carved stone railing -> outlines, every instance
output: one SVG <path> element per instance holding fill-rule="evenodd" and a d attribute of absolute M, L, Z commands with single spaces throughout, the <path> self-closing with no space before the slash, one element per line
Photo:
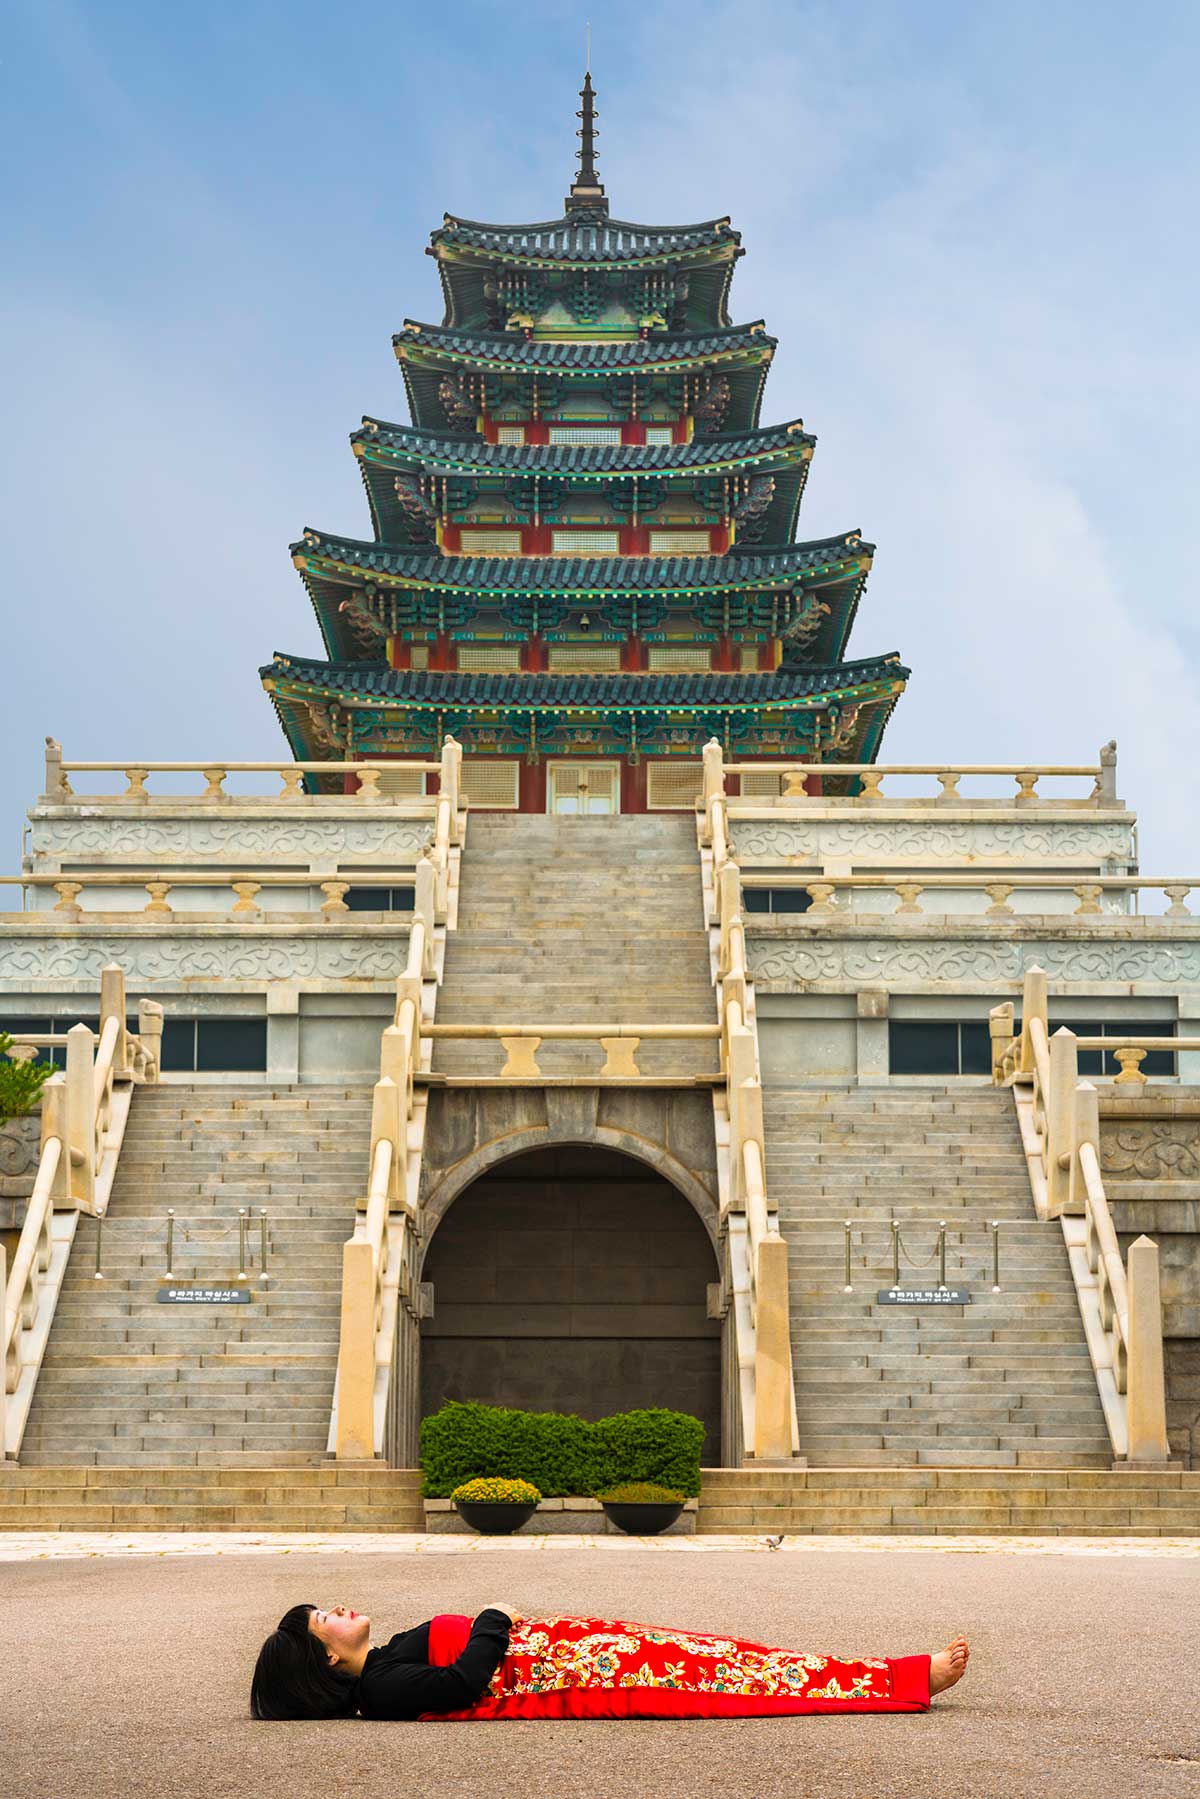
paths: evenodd
<path fill-rule="evenodd" d="M 121 968 L 110 964 L 101 973 L 99 1034 L 80 1023 L 60 1037 L 17 1037 L 17 1050 L 66 1042 L 66 1070 L 50 1078 L 42 1092 L 41 1153 L 10 1275 L 5 1280 L 5 1254 L 0 1246 L 0 1286 L 4 1290 L 2 1351 L 4 1376 L 0 1386 L 0 1446 L 7 1457 L 17 1455 L 81 1211 L 102 1219 L 107 1209 L 135 1083 L 158 1080 L 163 1019 L 161 1007 L 150 1001 L 140 1001 L 137 1033 L 127 1028 L 124 977 Z"/>
<path fill-rule="evenodd" d="M 1012 1002 L 992 1010 L 990 1021 L 994 1081 L 1012 1085 L 1037 1216 L 1061 1221 L 1084 1328 L 1114 1455 L 1132 1462 L 1160 1463 L 1168 1460 L 1162 1320 L 1158 1245 L 1143 1235 L 1130 1246 L 1126 1268 L 1105 1192 L 1099 1157 L 1099 1112 L 1096 1086 L 1078 1079 L 1078 1048 L 1117 1048 L 1139 1040 L 1079 1038 L 1065 1028 L 1048 1035 L 1046 975 L 1035 967 L 1025 977 L 1020 1035 L 1014 1035 Z M 1189 1040 L 1153 1039 L 1154 1046 L 1190 1047 Z"/>
<path fill-rule="evenodd" d="M 0 887 L 16 887 L 24 890 L 51 890 L 59 897 L 48 911 L 27 908 L 0 918 L 55 917 L 65 923 L 78 923 L 94 918 L 166 924 L 219 920 L 239 923 L 279 921 L 283 919 L 340 919 L 350 911 L 344 897 L 354 885 L 385 885 L 373 868 L 369 875 L 343 868 L 334 875 L 230 868 L 221 866 L 173 873 L 165 879 L 151 867 L 132 864 L 118 871 L 106 870 L 0 876 Z M 228 889 L 231 903 L 220 911 L 173 907 L 169 896 L 177 890 L 215 890 Z M 305 908 L 263 907 L 257 900 L 262 891 L 298 890 L 324 896 L 318 906 Z M 92 896 L 94 890 L 143 888 L 148 897 L 144 906 L 80 904 L 80 895 Z M 416 864 L 398 870 L 408 878 L 415 878 Z M 374 915 L 368 910 L 362 917 L 368 924 Z M 401 884 L 393 873 L 389 884 Z"/>
<path fill-rule="evenodd" d="M 43 803 L 127 804 L 166 805 L 223 803 L 274 806 L 281 802 L 321 806 L 350 798 L 362 804 L 432 813 L 441 794 L 427 798 L 417 795 L 386 795 L 378 790 L 384 773 L 445 774 L 445 756 L 439 761 L 323 761 L 317 762 L 211 760 L 207 762 L 146 760 L 126 762 L 64 760 L 59 743 L 47 738 Z M 205 783 L 201 792 L 188 795 L 152 793 L 146 783 L 156 774 L 197 774 Z M 70 776 L 113 773 L 123 775 L 127 786 L 118 793 L 75 794 Z M 223 785 L 230 776 L 275 775 L 281 784 L 274 794 L 229 794 Z M 356 784 L 351 792 L 338 795 L 316 795 L 306 792 L 303 781 L 308 777 L 352 776 Z M 457 805 L 456 788 L 449 797 Z"/>
<path fill-rule="evenodd" d="M 414 1330 L 422 1308 L 417 1275 L 420 1230 L 419 1193 L 427 1101 L 415 1078 L 430 1065 L 430 1036 L 447 925 L 453 922 L 457 900 L 458 846 L 462 840 L 461 749 L 448 739 L 440 763 L 441 782 L 432 841 L 415 870 L 415 909 L 406 965 L 397 980 L 393 1021 L 381 1035 L 380 1078 L 374 1087 L 366 1196 L 360 1201 L 354 1234 L 344 1243 L 338 1365 L 328 1447 L 339 1460 L 395 1459 L 395 1370 L 406 1319 Z"/>
<path fill-rule="evenodd" d="M 921 872 L 919 879 L 910 874 L 835 873 L 788 868 L 777 873 L 760 868 L 743 878 L 744 885 L 757 888 L 792 889 L 807 893 L 811 903 L 803 913 L 794 915 L 815 923 L 886 916 L 945 915 L 948 908 L 938 906 L 938 897 L 976 892 L 990 901 L 981 914 L 954 914 L 999 920 L 1040 916 L 1104 919 L 1185 919 L 1199 916 L 1183 903 L 1191 891 L 1200 889 L 1200 878 L 1130 876 L 1091 871 L 1088 876 L 989 872 L 964 868 L 959 872 Z M 1069 911 L 1039 914 L 1035 907 L 1017 909 L 1010 902 L 1013 895 L 1061 893 L 1074 895 L 1079 903 Z M 891 892 L 899 903 L 887 913 L 857 912 L 841 903 L 839 895 L 861 892 Z M 1128 902 L 1143 893 L 1161 893 L 1170 903 L 1160 912 L 1143 914 L 1127 910 Z M 1117 903 L 1106 908 L 1103 902 L 1115 896 Z"/>
<path fill-rule="evenodd" d="M 789 1461 L 799 1450 L 791 1354 L 787 1249 L 766 1182 L 762 1086 L 753 995 L 747 969 L 740 872 L 732 857 L 720 746 L 715 740 L 705 747 L 699 824 L 708 916 L 713 933 L 722 1069 L 726 1077 L 724 1118 L 718 1114 L 718 1171 L 721 1189 L 721 1235 L 726 1257 L 723 1282 L 734 1313 L 744 1447 L 757 1461 Z"/>
<path fill-rule="evenodd" d="M 767 808 L 761 796 L 741 794 L 728 800 L 735 816 L 745 816 L 762 807 L 764 816 L 779 816 L 781 802 L 826 803 L 831 799 L 863 807 L 889 806 L 1060 806 L 1118 809 L 1121 803 L 1116 794 L 1116 744 L 1105 745 L 1096 764 L 1052 765 L 981 764 L 977 765 L 748 762 L 722 764 L 722 777 L 778 775 L 782 784 L 780 798 Z M 889 779 L 927 777 L 938 781 L 939 792 L 928 796 L 883 795 L 883 786 Z M 1087 778 L 1092 784 L 1087 794 L 1050 799 L 1036 791 L 1041 780 Z M 1012 779 L 1016 790 L 1009 798 L 961 793 L 960 784 L 964 779 L 994 781 L 998 778 Z M 855 783 L 860 791 L 855 795 L 822 793 L 826 782 Z"/>
<path fill-rule="evenodd" d="M 518 1082 L 524 1079 L 540 1079 L 542 1072 L 536 1060 L 536 1050 L 543 1041 L 577 1041 L 598 1043 L 607 1058 L 595 1077 L 579 1073 L 569 1078 L 583 1083 L 591 1079 L 627 1081 L 641 1079 L 660 1086 L 664 1076 L 642 1076 L 635 1057 L 641 1042 L 714 1040 L 722 1035 L 720 1025 L 675 1024 L 501 1024 L 431 1024 L 422 1033 L 430 1039 L 499 1041 L 507 1056 L 497 1078 Z M 689 1081 L 701 1078 L 690 1074 Z"/>

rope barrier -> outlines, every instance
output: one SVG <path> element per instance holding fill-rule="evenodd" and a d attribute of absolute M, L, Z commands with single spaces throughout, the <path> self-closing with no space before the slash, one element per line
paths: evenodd
<path fill-rule="evenodd" d="M 240 1209 L 236 1223 L 208 1228 L 202 1226 L 178 1224 L 184 1243 L 202 1245 L 219 1243 L 230 1237 L 236 1228 L 238 1238 L 239 1262 L 237 1281 L 242 1282 L 247 1279 L 247 1255 L 248 1233 L 253 1221 L 251 1211 Z M 268 1249 L 268 1216 L 265 1208 L 259 1208 L 259 1281 L 265 1283 L 270 1279 L 267 1269 Z M 176 1222 L 175 1209 L 168 1209 L 166 1216 L 166 1280 L 174 1280 L 174 1253 Z M 102 1278 L 99 1272 L 99 1243 L 97 1249 L 97 1278 Z"/>
<path fill-rule="evenodd" d="M 900 1284 L 900 1264 L 902 1255 L 908 1267 L 915 1269 L 927 1268 L 937 1259 L 939 1268 L 938 1286 L 942 1291 L 947 1288 L 946 1272 L 948 1223 L 940 1219 L 936 1239 L 929 1255 L 922 1258 L 913 1257 L 903 1239 L 900 1221 L 893 1218 L 889 1223 L 892 1273 L 892 1286 L 898 1288 Z M 983 1228 L 992 1234 L 992 1292 L 1001 1292 L 1000 1269 L 1000 1220 L 984 1221 Z M 855 1226 L 853 1220 L 844 1220 L 844 1292 L 853 1292 L 852 1265 L 852 1248 Z M 867 1226 L 859 1229 L 859 1248 L 866 1246 Z M 959 1227 L 960 1245 L 967 1227 Z"/>

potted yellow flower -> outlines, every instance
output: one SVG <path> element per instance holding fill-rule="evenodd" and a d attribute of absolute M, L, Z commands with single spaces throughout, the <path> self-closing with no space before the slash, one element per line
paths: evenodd
<path fill-rule="evenodd" d="M 467 1525 L 481 1534 L 511 1534 L 519 1529 L 534 1515 L 541 1498 L 539 1490 L 530 1483 L 519 1479 L 495 1478 L 476 1478 L 456 1486 L 450 1496 L 457 1511 Z"/>

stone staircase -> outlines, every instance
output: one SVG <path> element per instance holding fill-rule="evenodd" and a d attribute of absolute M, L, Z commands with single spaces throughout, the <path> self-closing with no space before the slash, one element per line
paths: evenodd
<path fill-rule="evenodd" d="M 745 1536 L 877 1534 L 889 1536 L 1195 1536 L 1200 1534 L 1200 1473 L 1170 1467 L 1156 1470 L 893 1467 L 895 1468 L 810 1468 L 806 1470 L 704 1469 L 696 1531 Z"/>
<path fill-rule="evenodd" d="M 539 817 L 472 814 L 461 864 L 458 926 L 447 942 L 445 975 L 438 999 L 437 1023 L 687 1023 L 716 1024 L 694 819 L 688 816 Z M 718 1065 L 716 1040 L 708 1042 L 644 1042 L 636 1055 L 642 1073 L 665 1075 L 716 1074 Z M 433 1071 L 453 1075 L 499 1074 L 505 1055 L 499 1043 L 442 1040 L 436 1044 Z M 597 1043 L 544 1043 L 536 1052 L 538 1067 L 549 1077 L 599 1072 L 605 1055 Z"/>
<path fill-rule="evenodd" d="M 94 1223 L 83 1220 L 62 1290 L 19 1460 L 26 1469 L 90 1464 L 100 1469 L 304 1468 L 320 1462 L 325 1452 L 338 1343 L 342 1244 L 353 1228 L 355 1196 L 363 1189 L 369 1141 L 370 1093 L 341 1087 L 163 1085 L 136 1091 L 103 1236 L 104 1281 L 93 1280 Z M 267 1208 L 269 1284 L 259 1282 L 257 1218 L 250 1234 L 249 1305 L 180 1307 L 156 1302 L 164 1267 L 166 1208 L 176 1212 L 174 1272 L 179 1280 L 227 1282 L 238 1272 L 238 1208 Z"/>
<path fill-rule="evenodd" d="M 823 1091 L 768 1079 L 765 1092 L 767 1179 L 789 1247 L 793 1358 L 801 1452 L 813 1468 L 909 1467 L 1110 1470 L 1112 1456 L 1060 1229 L 1036 1221 L 1011 1095 L 999 1089 L 845 1087 Z M 948 1221 L 947 1285 L 969 1287 L 971 1304 L 906 1309 L 875 1303 L 875 1293 L 892 1285 L 889 1219 L 895 1215 L 914 1258 L 931 1256 L 940 1218 Z M 992 1294 L 990 1224 L 1001 1219 L 1001 1293 Z M 916 1270 L 901 1260 L 901 1285 L 937 1285 L 937 1262 Z M 843 1293 L 845 1219 L 853 1220 L 853 1293 Z"/>

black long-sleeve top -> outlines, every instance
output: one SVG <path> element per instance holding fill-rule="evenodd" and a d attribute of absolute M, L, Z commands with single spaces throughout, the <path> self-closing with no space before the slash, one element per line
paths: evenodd
<path fill-rule="evenodd" d="M 426 1713 L 449 1712 L 467 1708 L 483 1695 L 507 1650 L 511 1621 L 504 1612 L 490 1607 L 475 1618 L 468 1642 L 458 1660 L 445 1667 L 429 1663 L 429 1622 L 395 1636 L 385 1645 L 368 1651 L 358 1685 L 358 1709 L 364 1718 L 384 1720 L 413 1720 Z"/>

